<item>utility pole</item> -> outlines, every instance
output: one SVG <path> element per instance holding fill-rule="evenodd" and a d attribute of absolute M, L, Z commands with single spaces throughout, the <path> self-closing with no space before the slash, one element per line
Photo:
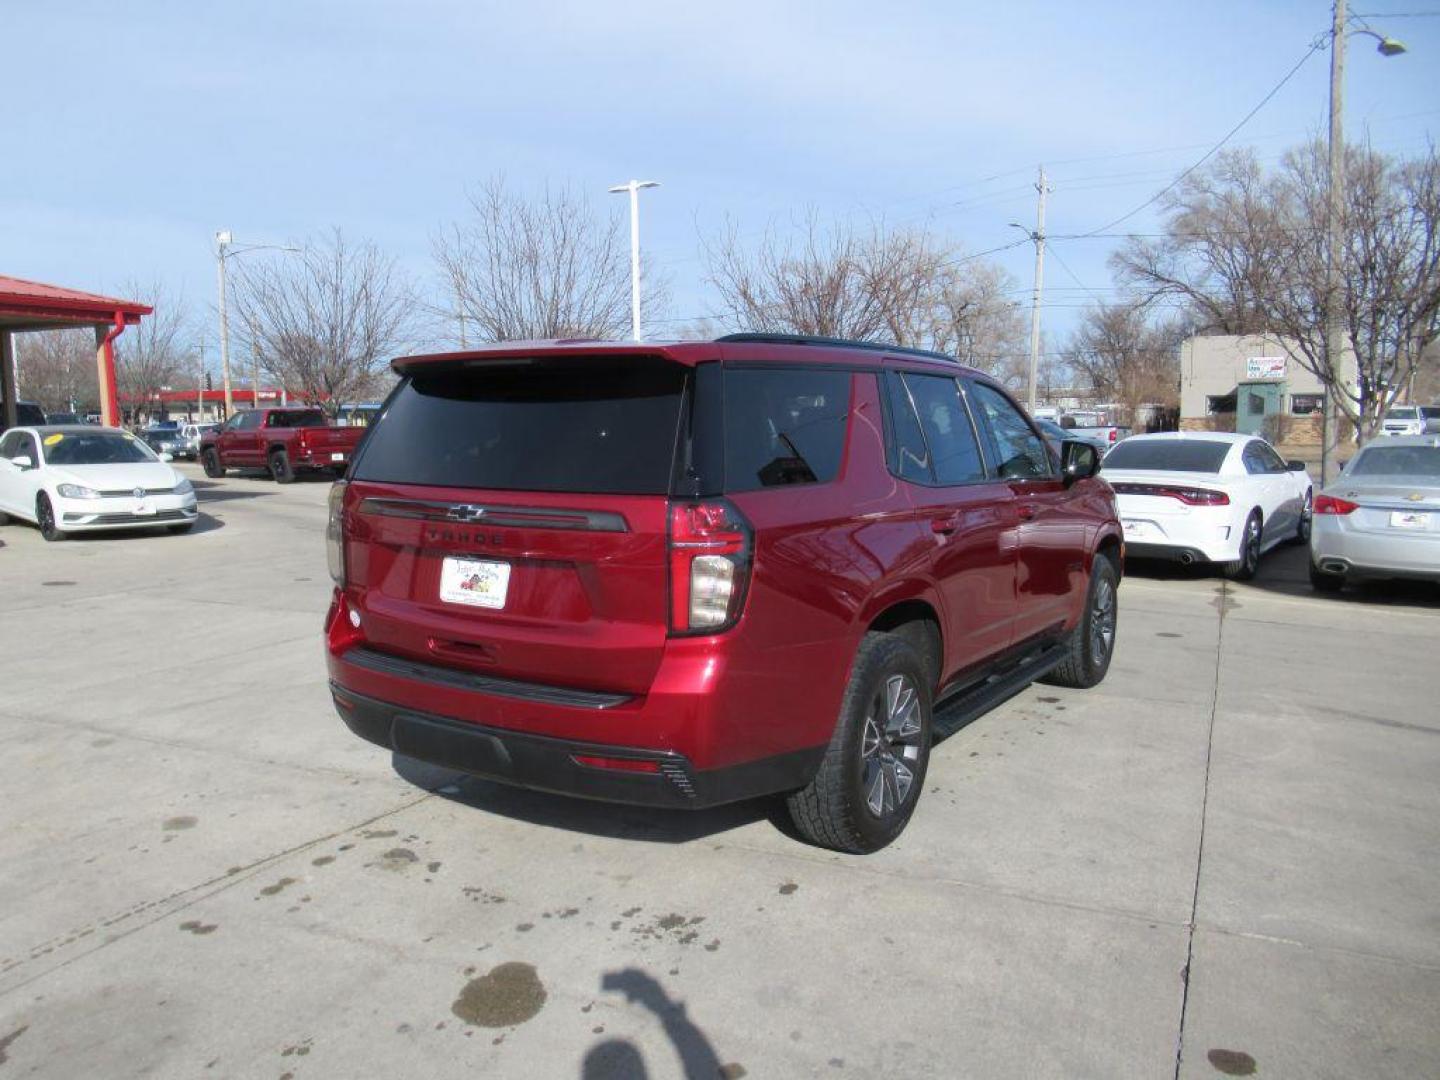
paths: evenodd
<path fill-rule="evenodd" d="M 199 366 L 197 384 L 197 409 L 195 423 L 203 423 L 205 378 L 205 345 L 201 343 L 196 346 L 199 360 Z"/>
<path fill-rule="evenodd" d="M 227 420 L 233 413 L 233 401 L 228 352 L 228 323 L 226 303 L 226 265 L 227 247 L 232 243 L 233 235 L 229 230 L 223 230 L 216 233 L 219 293 L 220 348 L 225 412 Z"/>
<path fill-rule="evenodd" d="M 1327 240 L 1326 309 L 1325 341 L 1326 363 L 1330 380 L 1324 384 L 1320 486 L 1328 484 L 1332 441 L 1336 441 L 1337 418 L 1333 414 L 1333 387 L 1342 370 L 1344 337 L 1341 308 L 1341 276 L 1343 252 L 1344 169 L 1343 88 L 1345 54 L 1346 0 L 1335 0 L 1333 7 L 1330 86 Z"/>
<path fill-rule="evenodd" d="M 1028 386 L 1028 409 L 1033 416 L 1037 405 L 1037 387 L 1041 334 L 1041 308 L 1043 289 L 1046 196 L 1048 191 L 1043 164 L 1039 168 L 1036 186 L 1038 194 L 1037 209 L 1037 224 L 1032 236 L 1035 247 L 1035 263 L 1032 302 L 1031 335 Z"/>

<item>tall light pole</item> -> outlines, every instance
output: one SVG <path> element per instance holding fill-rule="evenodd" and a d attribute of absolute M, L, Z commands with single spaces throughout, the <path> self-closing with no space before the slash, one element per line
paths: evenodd
<path fill-rule="evenodd" d="M 220 346 L 225 409 L 227 418 L 233 414 L 233 400 L 228 351 L 228 321 L 226 301 L 226 262 L 228 258 L 254 251 L 275 250 L 292 253 L 299 253 L 303 248 L 286 245 L 260 244 L 239 247 L 235 245 L 232 232 L 228 230 L 216 231 L 219 298 Z M 254 366 L 256 384 L 252 404 L 258 407 L 258 357 Z"/>
<path fill-rule="evenodd" d="M 1342 276 L 1344 241 L 1344 156 L 1343 99 L 1345 48 L 1347 29 L 1346 0 L 1334 0 L 1331 36 L 1331 65 L 1330 76 L 1326 303 L 1325 322 L 1326 362 L 1331 381 L 1326 383 L 1322 420 L 1321 485 L 1327 483 L 1331 442 L 1337 426 L 1332 407 L 1332 385 L 1341 372 L 1345 341 L 1342 306 Z M 1403 43 L 1362 26 L 1353 32 L 1373 37 L 1378 41 L 1377 50 L 1382 56 L 1392 57 L 1407 51 Z"/>
<path fill-rule="evenodd" d="M 1033 232 L 1014 222 L 1010 225 L 1026 233 L 1035 245 L 1035 261 L 1032 296 L 1031 331 L 1028 383 L 1028 409 L 1033 416 L 1037 405 L 1037 388 L 1041 333 L 1041 309 L 1043 290 L 1046 197 L 1048 190 L 1044 168 L 1039 166 L 1036 188 L 1038 193 L 1037 210 L 1037 225 Z"/>
<path fill-rule="evenodd" d="M 623 193 L 628 192 L 630 201 L 631 247 L 632 304 L 632 338 L 637 341 L 641 340 L 640 257 L 639 234 L 639 212 L 638 193 L 640 189 L 660 186 L 658 182 L 651 180 L 638 180 L 632 179 L 625 184 L 612 187 L 608 189 L 610 193 Z"/>

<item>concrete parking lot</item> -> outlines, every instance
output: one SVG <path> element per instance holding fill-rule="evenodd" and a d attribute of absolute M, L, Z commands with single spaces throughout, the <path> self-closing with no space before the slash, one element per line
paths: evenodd
<path fill-rule="evenodd" d="M 203 478 L 191 467 L 205 518 L 191 535 L 111 537 L 46 545 L 31 527 L 0 527 L 0 792 L 0 1077 L 637 1077 L 949 1076 L 954 1077 L 1440 1076 L 1440 705 L 1440 592 L 1410 585 L 1322 599 L 1310 596 L 1300 549 L 1272 554 L 1251 586 L 1163 568 L 1135 568 L 1123 584 L 1119 649 L 1108 680 L 1094 692 L 1033 687 L 937 746 L 919 814 L 899 842 L 874 857 L 837 856 L 791 839 L 765 803 L 685 816 L 592 804 L 506 789 L 396 758 L 348 734 L 327 695 L 319 631 L 329 592 L 322 538 L 327 484 Z"/>

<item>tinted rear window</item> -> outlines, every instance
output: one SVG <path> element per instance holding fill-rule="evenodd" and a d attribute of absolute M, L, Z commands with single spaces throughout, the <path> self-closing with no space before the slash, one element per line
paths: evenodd
<path fill-rule="evenodd" d="M 290 428 L 327 426 L 328 422 L 323 412 L 319 410 L 275 412 L 268 415 L 266 426 L 273 428 Z"/>
<path fill-rule="evenodd" d="M 796 369 L 758 369 L 726 368 L 724 379 L 725 446 L 725 488 L 733 492 L 799 483 L 826 483 L 837 475 L 844 444 L 851 389 L 850 373 Z"/>
<path fill-rule="evenodd" d="M 1196 439 L 1151 441 L 1131 439 L 1118 444 L 1104 457 L 1103 470 L 1155 470 L 1212 473 L 1217 473 L 1231 448 L 1231 443 L 1214 440 Z"/>
<path fill-rule="evenodd" d="M 1375 475 L 1389 475 L 1440 478 L 1440 447 L 1430 446 L 1394 446 L 1372 445 L 1365 448 L 1350 466 L 1347 476 Z"/>
<path fill-rule="evenodd" d="M 663 494 L 668 491 L 685 370 L 681 366 L 647 358 L 627 358 L 620 362 L 583 360 L 516 365 L 490 362 L 469 368 L 417 374 L 406 380 L 370 433 L 353 475 L 359 480 L 453 487 L 586 493 Z"/>

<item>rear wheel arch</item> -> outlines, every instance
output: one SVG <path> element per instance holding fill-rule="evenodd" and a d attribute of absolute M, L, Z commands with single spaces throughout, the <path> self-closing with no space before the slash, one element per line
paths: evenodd
<path fill-rule="evenodd" d="M 872 618 L 866 628 L 866 632 L 889 633 L 908 641 L 920 655 L 930 679 L 932 690 L 939 684 L 943 662 L 943 630 L 938 613 L 930 603 L 922 599 L 912 598 L 893 603 Z"/>

